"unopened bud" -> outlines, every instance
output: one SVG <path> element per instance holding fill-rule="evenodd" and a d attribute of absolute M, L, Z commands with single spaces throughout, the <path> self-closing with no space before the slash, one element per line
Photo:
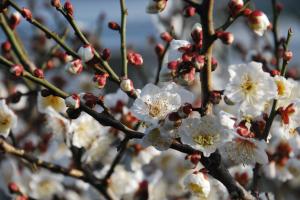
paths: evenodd
<path fill-rule="evenodd" d="M 113 30 L 120 31 L 120 25 L 116 22 L 111 21 L 111 22 L 108 23 L 108 27 Z"/>
<path fill-rule="evenodd" d="M 11 43 L 8 41 L 4 41 L 6 42 L 2 43 L 1 47 L 3 52 L 7 52 L 6 53 L 10 51 L 11 49 Z"/>
<path fill-rule="evenodd" d="M 201 47 L 202 49 L 203 35 L 202 25 L 198 23 L 196 23 L 193 27 L 192 29 L 191 36 L 197 47 L 198 48 L 200 49 Z"/>
<path fill-rule="evenodd" d="M 187 17 L 191 17 L 195 15 L 196 13 L 196 8 L 192 6 L 187 6 L 189 7 L 186 7 L 184 11 L 184 15 Z"/>
<path fill-rule="evenodd" d="M 61 1 L 59 0 L 51 0 L 51 5 L 56 8 L 57 8 L 57 9 L 61 7 Z"/>
<path fill-rule="evenodd" d="M 285 51 L 283 54 L 283 60 L 287 61 L 288 62 L 292 59 L 293 55 L 292 51 Z"/>
<path fill-rule="evenodd" d="M 264 33 L 268 28 L 271 24 L 269 20 L 265 14 L 261 11 L 257 10 L 254 10 L 248 17 L 249 25 L 250 27 L 257 35 L 262 36 Z"/>
<path fill-rule="evenodd" d="M 178 69 L 179 63 L 177 60 L 173 60 L 175 61 L 170 61 L 167 66 L 168 68 L 169 69 L 175 71 Z"/>
<path fill-rule="evenodd" d="M 40 69 L 36 68 L 33 72 L 33 75 L 38 78 L 43 79 L 44 77 L 44 73 L 42 69 Z"/>
<path fill-rule="evenodd" d="M 252 10 L 248 8 L 247 8 L 243 10 L 243 15 L 245 16 L 249 16 L 252 12 Z"/>
<path fill-rule="evenodd" d="M 93 59 L 94 55 L 94 50 L 92 46 L 90 45 L 87 45 L 80 47 L 78 51 L 78 53 L 80 57 L 83 62 L 87 62 Z"/>
<path fill-rule="evenodd" d="M 133 51 L 131 51 L 127 53 L 127 58 L 129 63 L 136 66 L 141 66 L 143 63 L 143 59 L 141 55 Z"/>
<path fill-rule="evenodd" d="M 32 19 L 32 15 L 31 11 L 27 8 L 23 8 L 21 12 L 22 15 L 26 20 L 31 21 Z"/>
<path fill-rule="evenodd" d="M 211 61 L 212 69 L 212 71 L 215 71 L 216 70 L 218 66 L 218 62 L 216 58 L 213 57 Z"/>
<path fill-rule="evenodd" d="M 244 4 L 243 0 L 231 0 L 228 5 L 228 6 L 230 10 L 230 12 L 232 16 L 236 16 L 241 10 L 243 8 Z"/>
<path fill-rule="evenodd" d="M 158 57 L 161 57 L 163 54 L 165 50 L 164 46 L 161 44 L 157 44 L 155 47 L 155 51 Z"/>
<path fill-rule="evenodd" d="M 234 39 L 234 35 L 230 32 L 217 32 L 216 34 L 219 39 L 225 44 L 229 45 L 233 43 Z"/>
<path fill-rule="evenodd" d="M 80 107 L 80 96 L 77 94 L 73 94 L 65 99 L 65 103 L 68 108 L 77 109 Z"/>
<path fill-rule="evenodd" d="M 202 70 L 203 66 L 204 68 L 205 62 L 205 57 L 202 55 L 198 55 L 194 57 L 193 58 L 193 63 L 197 70 Z"/>
<path fill-rule="evenodd" d="M 89 92 L 85 93 L 81 93 L 80 95 L 80 98 L 83 104 L 87 106 L 92 109 L 96 106 L 97 102 L 97 100 L 98 98 L 94 95 L 92 93 L 88 93 Z"/>
<path fill-rule="evenodd" d="M 15 65 L 11 67 L 10 70 L 11 73 L 18 77 L 22 75 L 23 75 L 24 69 L 22 65 Z"/>
<path fill-rule="evenodd" d="M 135 89 L 134 88 L 132 80 L 126 78 L 122 80 L 120 84 L 120 88 L 125 92 L 131 92 Z"/>
<path fill-rule="evenodd" d="M 105 73 L 101 74 L 95 74 L 93 79 L 95 83 L 96 82 L 97 83 L 97 87 L 100 89 L 104 88 L 106 84 L 107 80 L 107 79 L 109 76 L 109 74 Z"/>
<path fill-rule="evenodd" d="M 192 105 L 188 103 L 185 103 L 184 105 L 179 108 L 178 113 L 181 118 L 187 118 L 193 110 Z"/>
<path fill-rule="evenodd" d="M 108 61 L 109 60 L 111 56 L 111 52 L 110 49 L 107 48 L 103 49 L 103 50 L 101 54 L 102 59 L 106 61 Z"/>
<path fill-rule="evenodd" d="M 270 73 L 272 77 L 279 76 L 280 75 L 280 71 L 276 70 L 272 70 Z"/>
<path fill-rule="evenodd" d="M 150 0 L 150 2 L 148 6 L 147 7 L 146 11 L 149 13 L 153 14 L 161 12 L 164 10 L 167 4 L 167 0 Z"/>
<path fill-rule="evenodd" d="M 11 193 L 19 193 L 20 191 L 20 189 L 18 185 L 16 185 L 18 184 L 14 182 L 10 182 L 8 185 L 8 188 Z"/>
<path fill-rule="evenodd" d="M 172 41 L 173 38 L 169 32 L 164 32 L 160 34 L 160 38 L 164 41 L 168 43 Z"/>
<path fill-rule="evenodd" d="M 17 26 L 18 25 L 19 25 L 21 20 L 21 16 L 19 12 L 16 12 L 12 13 L 12 14 L 9 21 L 10 28 L 14 30 Z"/>
<path fill-rule="evenodd" d="M 73 12 L 74 12 L 73 6 L 69 0 L 67 0 L 64 5 L 64 9 L 66 13 L 70 16 L 73 16 Z"/>

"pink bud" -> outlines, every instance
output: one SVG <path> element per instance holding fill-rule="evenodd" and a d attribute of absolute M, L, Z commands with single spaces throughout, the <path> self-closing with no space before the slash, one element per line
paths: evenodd
<path fill-rule="evenodd" d="M 107 79 L 109 76 L 109 74 L 105 73 L 103 74 L 95 74 L 93 80 L 97 83 L 97 87 L 100 89 L 104 88 L 104 87 L 106 84 Z"/>
<path fill-rule="evenodd" d="M 77 53 L 78 53 L 81 58 L 83 62 L 87 62 L 93 59 L 94 55 L 94 50 L 92 46 L 90 45 L 87 45 L 80 47 Z"/>
<path fill-rule="evenodd" d="M 173 38 L 169 32 L 164 32 L 160 34 L 160 38 L 164 41 L 168 43 L 172 41 Z"/>
<path fill-rule="evenodd" d="M 196 8 L 192 6 L 187 6 L 189 7 L 186 7 L 184 11 L 184 15 L 187 17 L 191 17 L 195 15 L 196 13 Z"/>
<path fill-rule="evenodd" d="M 69 0 L 67 0 L 64 5 L 64 9 L 67 14 L 71 16 L 73 16 L 73 12 L 74 12 L 73 6 Z"/>
<path fill-rule="evenodd" d="M 15 30 L 14 29 L 18 26 L 16 25 L 20 24 L 21 18 L 21 14 L 20 16 L 19 12 L 14 12 L 11 16 L 9 22 L 11 29 Z"/>
<path fill-rule="evenodd" d="M 59 0 L 51 0 L 51 5 L 56 8 L 60 8 L 61 6 L 61 1 Z"/>
<path fill-rule="evenodd" d="M 155 47 L 155 51 L 158 57 L 161 57 L 163 54 L 165 49 L 163 45 L 161 44 L 157 44 Z"/>
<path fill-rule="evenodd" d="M 6 42 L 2 43 L 1 47 L 3 52 L 9 52 L 11 49 L 11 45 L 9 41 L 4 41 Z"/>
<path fill-rule="evenodd" d="M 78 109 L 80 106 L 80 96 L 77 94 L 72 94 L 72 95 L 66 98 L 65 101 L 66 106 L 72 109 Z"/>
<path fill-rule="evenodd" d="M 18 185 L 16 185 L 18 184 L 14 182 L 10 182 L 8 185 L 8 188 L 11 193 L 19 193 L 20 191 L 20 189 Z"/>
<path fill-rule="evenodd" d="M 66 70 L 71 73 L 74 74 L 79 74 L 81 73 L 83 69 L 83 65 L 80 59 L 77 59 L 73 61 L 68 63 L 66 66 Z"/>
<path fill-rule="evenodd" d="M 218 65 L 218 63 L 217 59 L 213 57 L 211 61 L 212 69 L 212 71 L 215 71 Z"/>
<path fill-rule="evenodd" d="M 229 45 L 233 43 L 234 39 L 234 37 L 232 33 L 228 32 L 218 32 L 216 33 L 218 38 L 225 44 Z"/>
<path fill-rule="evenodd" d="M 136 66 L 141 66 L 143 63 L 143 59 L 141 55 L 133 51 L 131 51 L 127 53 L 127 58 L 129 63 Z"/>
<path fill-rule="evenodd" d="M 228 6 L 230 10 L 230 12 L 232 16 L 236 16 L 241 10 L 243 8 L 244 4 L 243 0 L 231 0 L 228 5 Z"/>
<path fill-rule="evenodd" d="M 120 31 L 120 25 L 116 22 L 111 21 L 111 22 L 108 23 L 108 27 L 112 30 Z"/>
<path fill-rule="evenodd" d="M 293 54 L 292 51 L 285 51 L 283 54 L 283 60 L 287 61 L 288 62 L 293 58 Z"/>
<path fill-rule="evenodd" d="M 252 12 L 252 10 L 248 8 L 247 8 L 243 10 L 243 15 L 245 16 L 249 16 Z"/>
<path fill-rule="evenodd" d="M 197 47 L 197 48 L 201 49 L 199 48 L 202 48 L 203 36 L 202 25 L 198 23 L 196 23 L 193 27 L 192 29 L 191 36 Z"/>
<path fill-rule="evenodd" d="M 24 69 L 22 65 L 15 65 L 11 67 L 10 70 L 11 73 L 18 77 L 22 75 L 23 75 Z"/>
<path fill-rule="evenodd" d="M 44 77 L 44 73 L 42 69 L 40 69 L 36 68 L 33 72 L 33 74 L 35 77 L 43 79 Z"/>
<path fill-rule="evenodd" d="M 177 60 L 173 60 L 175 61 L 170 61 L 167 66 L 168 66 L 168 69 L 176 71 L 178 69 L 179 63 Z"/>
<path fill-rule="evenodd" d="M 248 17 L 249 25 L 250 27 L 257 35 L 262 36 L 263 34 L 268 28 L 271 24 L 269 20 L 265 14 L 261 11 L 257 10 L 254 10 Z"/>
<path fill-rule="evenodd" d="M 31 11 L 27 8 L 23 8 L 21 12 L 22 15 L 26 20 L 31 21 L 32 19 L 32 15 Z"/>
<path fill-rule="evenodd" d="M 130 79 L 126 78 L 125 77 L 122 81 L 121 79 L 120 88 L 125 92 L 132 92 L 134 89 L 133 83 Z"/>
<path fill-rule="evenodd" d="M 111 52 L 110 49 L 106 48 L 102 51 L 102 52 L 101 56 L 103 60 L 108 61 L 109 60 L 111 56 Z"/>
<path fill-rule="evenodd" d="M 204 67 L 205 61 L 205 57 L 202 55 L 198 55 L 194 57 L 193 58 L 193 63 L 196 68 L 196 69 L 200 70 Z"/>
<path fill-rule="evenodd" d="M 279 76 L 280 75 L 280 71 L 276 70 L 273 70 L 269 73 L 271 73 L 271 76 L 276 77 L 274 76 Z"/>

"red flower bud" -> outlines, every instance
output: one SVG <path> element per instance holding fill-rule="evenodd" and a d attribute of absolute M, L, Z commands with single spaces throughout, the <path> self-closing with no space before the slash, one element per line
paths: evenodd
<path fill-rule="evenodd" d="M 57 9 L 61 7 L 61 1 L 59 0 L 51 0 L 51 5 L 56 8 L 57 8 Z"/>
<path fill-rule="evenodd" d="M 10 182 L 8 185 L 8 188 L 11 193 L 19 193 L 20 191 L 20 189 L 18 185 L 16 185 L 18 184 L 14 182 Z"/>
<path fill-rule="evenodd" d="M 23 8 L 21 12 L 22 15 L 26 20 L 31 21 L 32 19 L 32 15 L 31 11 L 27 8 Z"/>
<path fill-rule="evenodd" d="M 96 96 L 91 93 L 87 93 L 89 92 L 80 94 L 80 98 L 83 104 L 84 104 L 90 108 L 92 108 L 90 109 L 94 108 L 97 103 L 97 99 L 98 99 Z"/>
<path fill-rule="evenodd" d="M 160 34 L 160 38 L 164 41 L 168 43 L 172 41 L 173 38 L 169 32 L 164 32 Z"/>
<path fill-rule="evenodd" d="M 77 94 L 73 94 L 65 99 L 65 103 L 68 108 L 77 109 L 80 107 L 80 96 Z"/>
<path fill-rule="evenodd" d="M 125 79 L 121 80 L 120 87 L 124 92 L 132 92 L 134 89 L 133 83 L 132 80 L 131 80 L 127 78 L 123 78 Z"/>
<path fill-rule="evenodd" d="M 283 60 L 287 61 L 288 62 L 292 59 L 293 55 L 292 51 L 285 51 L 283 54 Z"/>
<path fill-rule="evenodd" d="M 163 54 L 165 49 L 163 45 L 161 44 L 157 44 L 155 47 L 155 51 L 158 57 L 161 57 Z"/>
<path fill-rule="evenodd" d="M 217 59 L 216 59 L 213 57 L 211 62 L 212 66 L 212 71 L 215 71 L 218 65 L 218 63 Z"/>
<path fill-rule="evenodd" d="M 22 65 L 15 65 L 10 68 L 10 72 L 14 74 L 14 75 L 18 77 L 22 75 L 24 71 L 24 69 Z"/>
<path fill-rule="evenodd" d="M 11 29 L 15 29 L 18 24 L 20 24 L 21 18 L 21 14 L 20 16 L 19 12 L 14 12 L 11 16 L 9 22 L 9 26 L 10 24 Z"/>
<path fill-rule="evenodd" d="M 245 16 L 249 16 L 252 12 L 252 10 L 248 8 L 247 8 L 243 10 L 243 15 Z"/>
<path fill-rule="evenodd" d="M 1 47 L 3 52 L 9 52 L 11 49 L 11 45 L 9 41 L 4 41 L 6 42 L 2 43 Z"/>
<path fill-rule="evenodd" d="M 196 23 L 193 27 L 192 29 L 191 36 L 194 42 L 197 44 L 198 48 L 202 48 L 203 33 L 202 29 L 202 25 L 198 23 Z"/>
<path fill-rule="evenodd" d="M 67 14 L 71 16 L 73 16 L 74 11 L 73 6 L 69 0 L 67 0 L 64 5 L 64 9 Z"/>
<path fill-rule="evenodd" d="M 204 67 L 205 61 L 205 57 L 202 55 L 198 55 L 194 57 L 193 58 L 193 63 L 196 68 L 196 69 L 200 70 Z"/>
<path fill-rule="evenodd" d="M 280 75 L 280 71 L 276 70 L 272 70 L 270 73 L 272 74 L 270 75 L 274 77 L 275 76 L 279 76 Z"/>
<path fill-rule="evenodd" d="M 168 66 L 168 69 L 173 70 L 177 70 L 178 66 L 179 66 L 179 62 L 176 60 L 169 62 L 167 66 Z"/>
<path fill-rule="evenodd" d="M 42 69 L 40 69 L 36 68 L 33 72 L 33 73 L 35 77 L 43 79 L 44 77 L 44 73 Z"/>
<path fill-rule="evenodd" d="M 103 60 L 108 61 L 110 58 L 111 57 L 111 53 L 110 49 L 106 48 L 104 49 L 103 50 L 101 56 Z"/>
<path fill-rule="evenodd" d="M 187 17 L 191 17 L 195 15 L 196 13 L 196 8 L 192 6 L 187 6 L 189 7 L 186 7 L 184 11 L 184 15 Z"/>
<path fill-rule="evenodd" d="M 129 63 L 136 66 L 141 66 L 143 63 L 143 59 L 141 55 L 135 52 L 131 51 L 127 53 L 127 58 Z"/>
<path fill-rule="evenodd" d="M 108 27 L 113 30 L 120 31 L 120 25 L 116 22 L 111 21 L 111 22 L 108 23 Z"/>
<path fill-rule="evenodd" d="M 233 43 L 234 39 L 234 37 L 232 33 L 228 32 L 217 32 L 216 34 L 219 39 L 225 44 L 229 45 Z"/>
<path fill-rule="evenodd" d="M 106 85 L 107 78 L 109 77 L 109 74 L 105 73 L 103 74 L 95 74 L 93 80 L 97 83 L 97 87 L 101 89 L 105 87 L 104 86 Z"/>

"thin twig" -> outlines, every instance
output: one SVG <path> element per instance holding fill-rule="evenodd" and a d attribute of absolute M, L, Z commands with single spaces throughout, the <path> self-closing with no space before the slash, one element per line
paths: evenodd
<path fill-rule="evenodd" d="M 126 21 L 128 13 L 128 11 L 126 7 L 125 0 L 120 0 L 121 16 L 121 30 L 120 34 L 121 42 L 121 48 L 120 46 L 121 54 L 122 66 L 123 70 L 122 75 L 123 76 L 127 78 L 128 74 L 128 68 L 127 53 L 126 36 Z"/>

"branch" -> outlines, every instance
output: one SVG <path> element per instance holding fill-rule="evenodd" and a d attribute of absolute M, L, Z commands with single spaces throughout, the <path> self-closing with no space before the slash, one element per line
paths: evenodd
<path fill-rule="evenodd" d="M 162 55 L 157 55 L 158 57 L 158 67 L 155 79 L 155 85 L 157 85 L 159 81 L 159 77 L 161 69 L 162 69 L 163 61 L 168 50 L 170 46 L 170 45 L 169 41 L 165 46 Z"/>
<path fill-rule="evenodd" d="M 126 77 L 127 79 L 128 75 L 128 69 L 127 53 L 126 36 L 126 20 L 128 13 L 125 3 L 125 0 L 120 0 L 121 14 L 121 30 L 120 34 L 121 40 L 121 48 L 120 46 L 121 52 L 122 65 L 123 69 L 122 76 Z"/>

